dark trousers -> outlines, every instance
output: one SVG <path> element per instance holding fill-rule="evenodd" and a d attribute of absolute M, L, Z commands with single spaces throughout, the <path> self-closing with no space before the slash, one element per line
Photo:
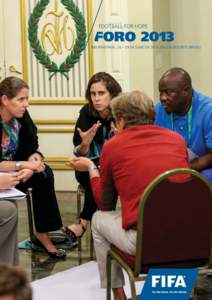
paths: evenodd
<path fill-rule="evenodd" d="M 80 215 L 80 218 L 90 221 L 94 213 L 97 209 L 97 206 L 95 202 L 91 186 L 88 172 L 80 172 L 76 171 L 75 174 L 77 180 L 83 187 L 85 191 L 84 200 L 84 206 L 82 211 Z"/>
<path fill-rule="evenodd" d="M 57 230 L 62 226 L 62 222 L 59 210 L 56 196 L 54 186 L 54 176 L 52 171 L 50 167 L 46 166 L 45 171 L 40 173 L 36 173 L 25 183 L 21 183 L 16 187 L 26 193 L 27 188 L 32 188 L 32 199 L 34 216 L 35 226 L 37 232 L 47 232 Z"/>

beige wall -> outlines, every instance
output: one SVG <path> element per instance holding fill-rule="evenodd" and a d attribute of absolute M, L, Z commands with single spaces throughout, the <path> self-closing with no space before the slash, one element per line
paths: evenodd
<path fill-rule="evenodd" d="M 158 32 L 165 31 L 169 31 L 170 29 L 170 5 L 169 0 L 159 0 L 155 1 L 155 0 L 153 2 L 153 30 Z M 154 100 L 157 101 L 158 97 L 158 82 L 162 74 L 170 67 L 171 61 L 171 53 L 170 49 L 154 49 Z M 160 43 L 156 43 L 154 44 L 159 46 L 159 47 L 165 43 L 161 42 L 158 42 Z M 164 44 L 167 45 L 168 47 L 168 43 Z"/>
<path fill-rule="evenodd" d="M 212 97 L 212 86 L 211 82 L 212 78 L 212 14 L 211 16 L 212 8 L 212 1 L 208 0 L 206 0 L 199 2 L 201 3 L 200 7 L 198 11 L 201 16 L 200 23 L 200 29 L 199 27 L 200 33 L 199 35 L 200 37 L 201 50 L 200 55 L 200 69 L 196 71 L 199 72 L 201 77 L 200 79 L 200 83 L 198 87 L 201 91 Z"/>
<path fill-rule="evenodd" d="M 154 78 L 154 64 L 153 49 L 129 49 L 129 59 L 130 89 L 132 90 L 137 89 L 141 89 L 145 91 L 149 96 L 153 97 L 154 93 L 154 84 L 153 86 Z M 141 31 L 152 31 L 153 15 L 152 4 L 152 0 L 132 1 L 128 0 L 128 13 L 129 23 L 136 24 L 147 24 L 149 28 L 136 31 L 138 37 Z M 137 42 L 136 44 L 141 45 L 141 42 Z"/>
<path fill-rule="evenodd" d="M 128 1 L 129 9 L 129 23 L 148 23 L 148 31 L 154 30 L 157 31 L 174 31 L 175 35 L 175 40 L 174 44 L 179 45 L 199 45 L 201 49 L 172 49 L 168 50 L 162 49 L 132 50 L 129 51 L 130 66 L 129 72 L 130 76 L 130 89 L 140 88 L 144 89 L 147 93 L 155 99 L 158 99 L 158 80 L 165 71 L 171 67 L 178 66 L 186 69 L 191 75 L 194 87 L 206 94 L 212 96 L 212 87 L 211 83 L 212 73 L 212 21 L 211 17 L 212 5 L 212 0 L 206 0 L 154 0 L 150 1 L 143 0 L 139 1 Z"/>
<path fill-rule="evenodd" d="M 204 93 L 212 97 L 212 87 L 211 83 L 212 73 L 212 21 L 211 17 L 212 5 L 212 0 L 206 0 L 203 1 L 199 0 L 179 0 L 177 1 L 170 1 L 171 5 L 170 4 L 171 10 L 170 11 L 172 18 L 172 26 L 176 33 L 177 39 L 181 42 L 198 44 L 202 47 L 198 50 L 181 50 L 179 54 L 178 50 L 172 51 L 172 65 L 178 65 L 183 67 L 189 71 L 192 77 L 194 87 L 200 90 Z"/>
<path fill-rule="evenodd" d="M 170 18 L 171 28 L 175 33 L 175 43 L 181 45 L 179 44 L 192 45 L 199 45 L 201 40 L 201 28 L 200 24 L 205 16 L 200 13 L 200 8 L 210 1 L 206 0 L 202 1 L 198 0 L 190 0 L 184 1 L 182 0 L 174 1 L 170 0 Z M 201 74 L 200 70 L 204 59 L 202 56 L 202 49 L 177 49 L 171 51 L 171 66 L 177 66 L 185 68 L 192 76 L 194 84 L 197 88 L 201 88 Z"/>

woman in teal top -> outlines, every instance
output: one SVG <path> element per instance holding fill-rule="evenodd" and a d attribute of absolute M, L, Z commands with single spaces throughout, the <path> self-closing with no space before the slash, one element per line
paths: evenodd
<path fill-rule="evenodd" d="M 54 188 L 54 178 L 52 170 L 43 163 L 43 156 L 38 150 L 38 144 L 37 129 L 32 120 L 27 110 L 28 106 L 29 88 L 26 82 L 19 78 L 15 77 L 9 77 L 0 82 L 0 142 L 0 170 L 7 172 L 19 172 L 19 176 L 20 184 L 16 187 L 25 192 L 29 187 L 32 188 L 32 198 L 35 226 L 35 230 L 34 234 L 37 239 L 34 240 L 35 243 L 43 248 L 51 258 L 64 258 L 65 252 L 61 249 L 57 249 L 48 236 L 48 232 L 60 229 L 62 226 L 62 222 L 58 206 Z"/>

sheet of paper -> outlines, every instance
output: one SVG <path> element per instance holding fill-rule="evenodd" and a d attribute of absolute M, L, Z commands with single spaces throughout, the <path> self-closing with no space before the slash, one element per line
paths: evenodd
<path fill-rule="evenodd" d="M 25 199 L 26 195 L 26 194 L 22 192 L 15 188 L 10 188 L 12 189 L 1 190 L 0 188 L 0 200 L 9 199 L 13 199 L 18 200 Z"/>

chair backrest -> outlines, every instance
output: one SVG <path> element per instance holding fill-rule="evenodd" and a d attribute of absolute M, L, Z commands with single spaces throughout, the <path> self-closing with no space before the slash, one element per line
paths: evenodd
<path fill-rule="evenodd" d="M 211 254 L 210 250 L 212 233 L 212 186 L 198 172 L 188 169 L 176 169 L 166 172 L 159 176 L 148 185 L 141 198 L 139 209 L 139 215 L 137 227 L 138 234 L 137 239 L 137 247 L 135 271 L 137 275 L 145 269 L 145 266 L 158 267 L 189 267 L 194 267 L 196 262 L 209 260 Z M 178 175 L 180 174 L 188 174 L 186 175 Z"/>

